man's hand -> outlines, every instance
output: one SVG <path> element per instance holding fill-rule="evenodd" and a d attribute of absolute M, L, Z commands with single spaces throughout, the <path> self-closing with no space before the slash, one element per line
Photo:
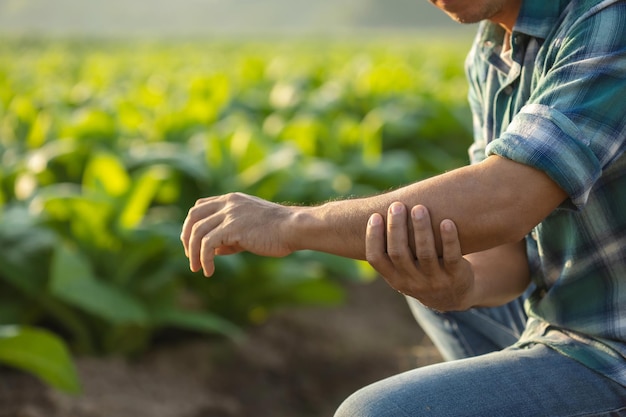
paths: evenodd
<path fill-rule="evenodd" d="M 404 204 L 395 202 L 388 209 L 386 232 L 382 215 L 376 213 L 371 216 L 368 223 L 366 237 L 366 259 L 385 279 L 390 286 L 404 294 L 417 299 L 428 307 L 441 311 L 462 310 L 472 307 L 469 300 L 474 284 L 474 275 L 471 264 L 462 257 L 456 226 L 451 220 L 443 220 L 439 226 L 443 249 L 443 259 L 438 259 L 429 212 L 424 206 L 418 205 L 411 210 L 411 221 L 413 232 L 409 232 L 407 220 L 407 210 Z M 411 249 L 409 239 L 413 239 L 415 250 Z"/>
<path fill-rule="evenodd" d="M 291 251 L 286 242 L 283 224 L 290 216 L 289 207 L 276 204 L 254 197 L 239 193 L 234 193 L 221 196 L 200 199 L 189 211 L 182 228 L 181 239 L 192 271 L 196 272 L 202 269 L 205 276 L 211 276 L 214 272 L 214 255 L 224 255 L 247 251 L 264 256 L 280 257 L 288 255 Z"/>

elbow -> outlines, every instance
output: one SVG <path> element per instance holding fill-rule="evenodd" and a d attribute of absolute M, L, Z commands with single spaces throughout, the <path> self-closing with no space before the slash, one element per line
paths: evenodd
<path fill-rule="evenodd" d="M 502 244 L 511 244 L 519 242 L 525 238 L 528 234 L 533 229 L 535 225 L 526 225 L 514 227 L 510 230 L 508 230 L 503 234 L 502 239 Z"/>
<path fill-rule="evenodd" d="M 506 221 L 501 226 L 501 232 L 500 236 L 501 244 L 510 244 L 518 242 L 525 238 L 542 219 L 524 216 L 517 213 L 511 216 L 508 216 L 508 221 Z"/>

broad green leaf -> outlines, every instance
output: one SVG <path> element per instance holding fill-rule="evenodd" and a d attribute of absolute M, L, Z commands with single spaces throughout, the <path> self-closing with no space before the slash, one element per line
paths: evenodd
<path fill-rule="evenodd" d="M 166 142 L 148 143 L 140 142 L 131 146 L 128 150 L 128 158 L 132 167 L 136 166 L 141 167 L 156 165 L 166 166 L 184 173 L 190 177 L 200 180 L 205 181 L 207 177 L 207 173 L 205 165 L 199 155 L 194 153 L 192 149 L 179 143 L 170 143 Z"/>
<path fill-rule="evenodd" d="M 77 373 L 67 348 L 59 337 L 48 331 L 29 327 L 7 326 L 0 326 L 0 362 L 23 370 L 33 374 L 52 386 L 60 390 L 71 393 L 77 393 L 81 390 Z"/>
<path fill-rule="evenodd" d="M 159 189 L 160 185 L 167 175 L 167 170 L 162 166 L 154 166 L 145 170 L 135 181 L 131 190 L 125 206 L 120 216 L 119 222 L 120 226 L 126 229 L 130 229 L 136 227 L 142 220 L 155 197 Z"/>
<path fill-rule="evenodd" d="M 320 123 L 320 121 L 310 116 L 301 116 L 287 123 L 281 135 L 284 140 L 295 143 L 298 148 L 304 155 L 313 156 L 318 152 L 318 147 L 320 131 L 323 127 Z"/>
<path fill-rule="evenodd" d="M 363 159 L 366 165 L 371 165 L 379 162 L 382 154 L 382 137 L 383 121 L 379 113 L 375 110 L 369 113 L 364 119 L 361 124 L 361 138 L 363 145 Z"/>
<path fill-rule="evenodd" d="M 211 313 L 198 311 L 188 311 L 169 308 L 162 308 L 157 310 L 153 314 L 153 320 L 160 325 L 171 326 L 189 330 L 212 334 L 220 334 L 231 337 L 241 336 L 242 331 L 239 327 L 227 320 Z"/>
<path fill-rule="evenodd" d="M 103 250 L 110 251 L 119 248 L 119 238 L 111 224 L 118 209 L 116 205 L 117 201 L 109 196 L 99 193 L 82 194 L 80 187 L 73 184 L 54 184 L 40 190 L 34 204 L 42 208 L 46 218 L 61 233 L 84 248 L 91 250 Z"/>
<path fill-rule="evenodd" d="M 131 182 L 128 174 L 120 159 L 115 155 L 108 153 L 99 153 L 92 157 L 86 166 L 83 178 L 83 185 L 90 188 L 98 190 L 103 189 L 109 196 L 122 196 L 128 189 Z"/>
<path fill-rule="evenodd" d="M 40 146 L 32 149 L 27 156 L 26 163 L 28 169 L 32 172 L 39 175 L 44 175 L 52 181 L 56 182 L 65 181 L 65 176 L 68 172 L 63 172 L 63 178 L 56 175 L 61 173 L 56 171 L 61 167 L 63 171 L 67 171 L 70 165 L 74 165 L 79 162 L 82 156 L 82 151 L 79 141 L 63 139 L 56 139 L 54 140 L 49 140 Z"/>
<path fill-rule="evenodd" d="M 71 205 L 72 212 L 72 216 L 69 220 L 71 227 L 71 237 L 84 247 L 95 248 L 102 250 L 115 250 L 119 247 L 118 242 L 118 237 L 111 226 L 111 221 L 117 208 L 114 201 L 107 198 L 96 198 L 86 195 L 72 199 L 67 199 L 66 204 Z"/>
<path fill-rule="evenodd" d="M 237 162 L 239 170 L 243 170 L 264 157 L 265 153 L 263 152 L 259 152 L 259 144 L 254 141 L 252 129 L 248 126 L 243 125 L 236 128 L 232 136 L 230 142 L 230 152 Z"/>
<path fill-rule="evenodd" d="M 64 133 L 82 140 L 113 141 L 117 136 L 116 124 L 112 115 L 100 108 L 93 107 L 91 108 L 81 108 L 75 112 L 69 126 Z"/>
<path fill-rule="evenodd" d="M 9 288 L 0 283 L 0 325 L 6 325 L 20 322 L 23 309 L 23 304 L 18 296 Z"/>
<path fill-rule="evenodd" d="M 27 138 L 27 144 L 30 149 L 36 149 L 43 145 L 47 140 L 50 129 L 52 123 L 52 119 L 51 115 L 47 112 L 42 111 L 38 113 Z"/>
<path fill-rule="evenodd" d="M 304 251 L 294 255 L 297 255 L 293 257 L 297 259 L 302 258 L 299 263 L 312 262 L 317 262 L 322 269 L 330 276 L 336 279 L 345 280 L 371 280 L 376 277 L 376 273 L 366 261 L 359 261 L 321 252 L 308 251 Z"/>
<path fill-rule="evenodd" d="M 313 280 L 302 282 L 289 289 L 289 294 L 287 295 L 295 305 L 339 305 L 344 301 L 345 297 L 344 291 L 336 283 L 326 280 L 316 279 L 318 280 Z"/>
<path fill-rule="evenodd" d="M 250 187 L 264 178 L 278 171 L 287 169 L 294 164 L 298 156 L 296 150 L 290 147 L 284 147 L 272 153 L 264 159 L 249 167 L 240 174 L 240 180 L 243 185 L 247 187 Z"/>
<path fill-rule="evenodd" d="M 49 230 L 37 225 L 32 217 L 24 207 L 5 207 L 4 211 L 0 213 L 0 255 L 0 278 L 26 294 L 36 296 L 43 291 L 46 284 L 47 275 L 46 275 L 52 250 L 57 242 L 56 236 Z"/>
<path fill-rule="evenodd" d="M 20 121 L 27 123 L 32 123 L 37 116 L 37 110 L 34 103 L 29 98 L 24 95 L 15 96 L 11 102 L 8 110 L 12 113 L 17 116 Z"/>
<path fill-rule="evenodd" d="M 215 133 L 211 133 L 206 135 L 205 142 L 206 140 L 205 159 L 208 167 L 212 168 L 216 168 L 222 166 L 223 162 L 226 158 L 225 157 L 225 151 L 223 148 L 223 142 Z"/>
<path fill-rule="evenodd" d="M 129 294 L 103 281 L 97 280 L 87 261 L 80 253 L 65 246 L 61 245 L 56 248 L 52 261 L 50 289 L 53 295 L 82 310 L 90 313 L 116 324 L 132 323 L 137 324 L 145 323 L 148 317 L 141 303 Z"/>
<path fill-rule="evenodd" d="M 189 100 L 184 110 L 184 114 L 191 122 L 199 124 L 210 124 L 216 119 L 219 109 L 215 107 L 208 105 L 206 98 L 194 98 Z"/>

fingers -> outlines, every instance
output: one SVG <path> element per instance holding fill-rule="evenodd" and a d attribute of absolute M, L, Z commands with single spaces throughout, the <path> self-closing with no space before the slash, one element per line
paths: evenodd
<path fill-rule="evenodd" d="M 451 269 L 457 266 L 462 259 L 462 255 L 456 227 L 453 221 L 447 219 L 441 222 L 439 229 L 443 247 L 443 260 L 438 255 L 435 243 L 435 237 L 428 209 L 421 205 L 414 206 L 411 211 L 412 233 L 407 229 L 406 208 L 403 203 L 394 203 L 389 207 L 386 228 L 383 224 L 384 220 L 380 214 L 373 214 L 370 218 L 367 229 L 366 244 L 366 258 L 383 276 L 386 271 L 398 273 L 413 273 L 417 266 L 424 275 L 434 275 L 441 269 L 441 260 L 445 269 Z M 415 253 L 410 250 L 409 239 L 413 239 L 415 246 Z"/>
<path fill-rule="evenodd" d="M 408 271 L 414 268 L 415 258 L 411 252 L 408 242 L 408 233 L 406 206 L 402 203 L 397 202 L 391 204 L 388 211 L 387 232 L 387 252 L 389 257 L 399 271 Z"/>
<path fill-rule="evenodd" d="M 195 223 L 190 234 L 188 254 L 190 264 L 190 268 L 194 273 L 202 269 L 205 276 L 210 276 L 214 273 L 213 261 L 215 254 L 216 247 L 212 244 L 211 233 L 219 223 L 219 220 L 210 217 Z"/>
<path fill-rule="evenodd" d="M 385 275 L 385 271 L 390 271 L 392 268 L 399 269 L 413 264 L 414 258 L 411 253 L 408 244 L 408 235 L 406 215 L 406 207 L 401 203 L 392 203 L 388 210 L 387 222 L 386 227 L 382 215 L 376 213 L 371 216 L 368 223 L 366 233 L 366 258 L 370 264 L 382 274 Z"/>
<path fill-rule="evenodd" d="M 211 276 L 214 272 L 214 259 L 217 247 L 213 241 L 215 233 L 212 233 L 221 222 L 220 218 L 213 213 L 219 208 L 209 204 L 210 199 L 203 199 L 197 201 L 195 205 L 190 209 L 187 217 L 184 222 L 180 238 L 184 248 L 185 254 L 189 259 L 190 268 L 194 273 L 202 269 L 205 276 Z"/>
<path fill-rule="evenodd" d="M 443 263 L 445 268 L 452 271 L 459 267 L 459 265 L 463 257 L 458 236 L 458 231 L 455 224 L 452 220 L 446 219 L 441 222 L 440 229 L 443 251 Z"/>
<path fill-rule="evenodd" d="M 389 282 L 392 287 L 400 291 L 406 291 L 408 283 L 405 278 L 415 272 L 415 259 L 408 244 L 409 234 L 407 223 L 407 209 L 403 203 L 392 203 L 388 209 L 386 226 L 382 214 L 375 213 L 371 216 L 367 225 L 366 238 L 366 258 L 372 267 Z"/>
<path fill-rule="evenodd" d="M 379 213 L 375 213 L 370 216 L 366 230 L 366 258 L 370 265 L 383 276 L 386 276 L 393 268 L 393 266 L 387 255 L 387 251 L 385 237 L 385 225 L 383 217 Z"/>
<path fill-rule="evenodd" d="M 414 233 L 415 251 L 417 260 L 422 271 L 426 274 L 431 274 L 438 270 L 440 266 L 437 251 L 436 253 L 435 242 L 430 216 L 427 208 L 421 205 L 416 205 L 411 211 L 411 220 L 413 225 Z"/>
<path fill-rule="evenodd" d="M 207 198 L 197 200 L 193 207 L 189 209 L 186 219 L 184 221 L 181 232 L 180 238 L 183 245 L 186 257 L 189 257 L 189 250 L 190 240 L 193 228 L 197 221 L 203 217 L 204 207 L 204 203 L 210 200 Z"/>
<path fill-rule="evenodd" d="M 212 276 L 215 271 L 214 259 L 216 255 L 216 251 L 214 247 L 208 242 L 208 238 L 206 237 L 202 239 L 201 248 L 198 260 L 196 261 L 200 266 L 194 271 L 192 267 L 192 271 L 194 272 L 202 268 L 204 276 L 208 277 Z"/>

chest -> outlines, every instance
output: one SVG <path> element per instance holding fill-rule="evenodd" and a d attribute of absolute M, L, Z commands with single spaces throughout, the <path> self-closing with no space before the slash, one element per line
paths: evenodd
<path fill-rule="evenodd" d="M 505 53 L 501 52 L 501 47 L 493 47 L 487 43 L 480 52 L 478 70 L 475 74 L 474 86 L 476 90 L 475 117 L 479 118 L 477 125 L 481 131 L 476 132 L 477 140 L 483 141 L 485 145 L 498 137 L 507 129 L 513 118 L 523 107 L 531 102 L 541 78 L 541 46 L 537 40 L 519 35 L 515 35 L 511 41 L 513 47 Z"/>

